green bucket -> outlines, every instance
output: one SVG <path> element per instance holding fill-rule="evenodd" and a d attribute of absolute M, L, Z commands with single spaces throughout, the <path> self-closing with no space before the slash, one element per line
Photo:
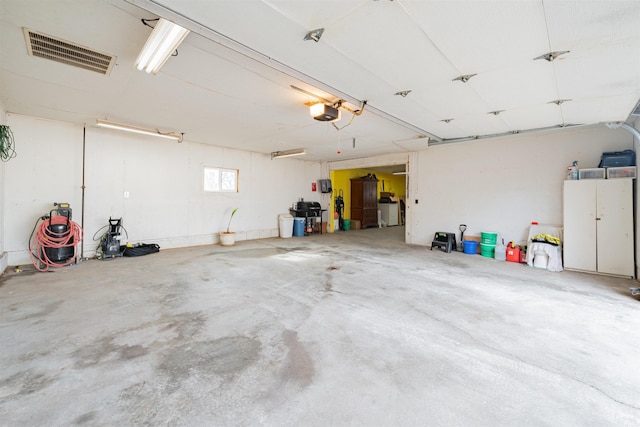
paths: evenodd
<path fill-rule="evenodd" d="M 343 227 L 344 231 L 346 231 L 350 230 L 350 227 L 351 223 L 350 219 L 344 219 L 343 222 Z"/>
<path fill-rule="evenodd" d="M 481 256 L 485 257 L 494 258 L 496 244 L 491 245 L 489 244 L 481 243 L 480 245 L 481 253 L 480 251 Z"/>
<path fill-rule="evenodd" d="M 496 232 L 481 232 L 481 243 L 488 245 L 492 245 L 495 246 L 497 242 L 498 233 Z"/>

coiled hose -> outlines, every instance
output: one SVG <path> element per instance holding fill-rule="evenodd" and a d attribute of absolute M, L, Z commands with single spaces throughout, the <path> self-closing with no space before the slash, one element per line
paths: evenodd
<path fill-rule="evenodd" d="M 77 250 L 77 245 L 83 240 L 83 230 L 79 225 L 65 216 L 57 215 L 58 216 L 44 217 L 38 219 L 46 219 L 39 226 L 35 224 L 29 248 L 32 262 L 36 269 L 40 271 L 47 271 L 51 267 L 61 267 L 69 265 L 75 261 Z M 50 249 L 55 250 L 60 249 L 73 246 L 73 255 L 65 261 L 56 262 L 49 257 L 46 249 Z M 66 229 L 60 233 L 49 228 L 50 225 L 67 225 Z"/>

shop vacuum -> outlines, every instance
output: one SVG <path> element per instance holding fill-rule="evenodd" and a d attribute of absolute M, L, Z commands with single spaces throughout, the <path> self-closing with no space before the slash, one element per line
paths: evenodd
<path fill-rule="evenodd" d="M 54 203 L 54 208 L 46 215 L 39 217 L 34 226 L 29 242 L 30 255 L 34 266 L 40 271 L 46 271 L 51 267 L 63 267 L 71 264 L 75 262 L 77 251 L 77 246 L 82 240 L 83 236 L 83 232 L 80 226 L 72 220 L 72 210 L 69 203 Z"/>

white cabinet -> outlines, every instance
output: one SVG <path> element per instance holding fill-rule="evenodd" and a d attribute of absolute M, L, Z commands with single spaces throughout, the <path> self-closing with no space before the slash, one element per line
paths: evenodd
<path fill-rule="evenodd" d="M 378 203 L 378 208 L 381 212 L 381 217 L 384 222 L 387 226 L 397 226 L 399 222 L 398 221 L 398 203 Z"/>
<path fill-rule="evenodd" d="M 634 271 L 633 183 L 631 179 L 589 179 L 585 180 L 564 180 L 564 243 L 564 267 L 570 269 L 633 277 Z"/>

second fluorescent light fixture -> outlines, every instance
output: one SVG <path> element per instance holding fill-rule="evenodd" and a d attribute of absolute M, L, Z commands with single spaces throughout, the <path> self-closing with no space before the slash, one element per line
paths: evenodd
<path fill-rule="evenodd" d="M 124 131 L 146 135 L 159 137 L 169 139 L 175 140 L 181 143 L 183 139 L 183 135 L 179 134 L 171 133 L 163 133 L 158 130 L 154 130 L 142 128 L 134 126 L 122 124 L 101 120 L 96 120 L 96 126 L 100 127 Z"/>
<path fill-rule="evenodd" d="M 271 155 L 271 159 L 278 158 L 293 157 L 291 156 L 306 155 L 307 153 L 308 152 L 304 149 L 294 149 L 296 150 L 280 151 L 272 152 Z"/>
<path fill-rule="evenodd" d="M 136 68 L 141 71 L 145 71 L 155 75 L 173 53 L 190 31 L 162 18 L 160 18 L 139 55 L 136 61 Z"/>

